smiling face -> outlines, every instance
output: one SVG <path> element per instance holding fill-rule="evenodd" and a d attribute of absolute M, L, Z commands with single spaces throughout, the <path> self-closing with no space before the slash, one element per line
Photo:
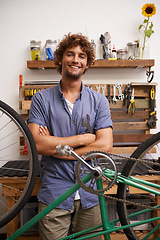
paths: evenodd
<path fill-rule="evenodd" d="M 67 48 L 65 51 L 63 55 L 62 62 L 60 63 L 62 66 L 62 78 L 66 77 L 71 79 L 76 80 L 80 79 L 82 75 L 83 75 L 85 71 L 88 67 L 87 62 L 87 54 L 83 51 L 82 50 L 80 46 L 75 46 L 77 47 Z"/>

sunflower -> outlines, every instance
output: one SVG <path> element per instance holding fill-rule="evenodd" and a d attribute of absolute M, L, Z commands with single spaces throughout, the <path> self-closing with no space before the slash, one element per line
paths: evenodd
<path fill-rule="evenodd" d="M 154 4 L 152 3 L 145 3 L 147 4 L 143 5 L 142 10 L 142 14 L 146 17 L 151 17 L 156 14 L 156 8 Z"/>
<path fill-rule="evenodd" d="M 149 38 L 150 38 L 153 33 L 154 33 L 153 28 L 153 24 L 154 23 L 150 22 L 150 17 L 151 17 L 156 14 L 156 8 L 154 4 L 152 3 L 147 3 L 140 9 L 142 9 L 142 13 L 146 18 L 147 16 L 147 19 L 145 18 L 142 25 L 141 23 L 139 26 L 139 32 L 142 28 L 144 29 L 143 33 L 144 31 L 144 36 L 142 48 L 142 53 L 141 58 L 143 58 L 145 45 L 146 41 L 146 37 Z"/>

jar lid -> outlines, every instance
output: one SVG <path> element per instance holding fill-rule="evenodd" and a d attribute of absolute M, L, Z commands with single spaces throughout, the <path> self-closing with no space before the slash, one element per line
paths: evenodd
<path fill-rule="evenodd" d="M 41 41 L 32 40 L 31 39 L 30 44 L 41 44 Z"/>
<path fill-rule="evenodd" d="M 53 40 L 50 39 L 46 40 L 46 43 L 57 43 L 57 40 Z"/>
<path fill-rule="evenodd" d="M 118 48 L 117 53 L 127 53 L 127 50 L 123 49 L 119 49 Z"/>
<path fill-rule="evenodd" d="M 135 42 L 129 42 L 128 41 L 127 46 L 131 46 L 136 45 L 138 44 Z"/>

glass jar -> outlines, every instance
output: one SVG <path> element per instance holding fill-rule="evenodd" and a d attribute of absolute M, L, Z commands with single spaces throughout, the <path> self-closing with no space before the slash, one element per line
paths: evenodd
<path fill-rule="evenodd" d="M 30 43 L 30 52 L 31 60 L 41 60 L 41 52 L 42 50 L 41 45 L 41 41 L 39 41 L 31 40 Z"/>
<path fill-rule="evenodd" d="M 94 50 L 95 58 L 96 60 L 96 45 L 93 39 L 91 39 L 91 46 L 92 46 Z"/>
<path fill-rule="evenodd" d="M 44 60 L 53 60 L 54 58 L 54 51 L 56 50 L 57 46 L 57 40 L 49 40 L 51 39 L 47 40 L 46 41 L 43 51 L 43 56 Z"/>
<path fill-rule="evenodd" d="M 129 59 L 136 59 L 137 45 L 137 43 L 135 42 L 131 42 L 127 43 L 127 50 L 128 52 L 127 57 Z"/>
<path fill-rule="evenodd" d="M 117 60 L 126 60 L 127 58 L 127 50 L 123 49 L 119 49 L 118 51 L 117 49 Z"/>

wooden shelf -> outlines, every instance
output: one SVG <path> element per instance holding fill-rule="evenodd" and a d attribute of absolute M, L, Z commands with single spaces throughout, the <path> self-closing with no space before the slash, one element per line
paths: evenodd
<path fill-rule="evenodd" d="M 137 59 L 133 60 L 95 60 L 95 62 L 92 68 L 138 68 L 151 67 L 155 65 L 154 59 Z M 27 68 L 32 69 L 53 69 L 57 68 L 55 66 L 54 60 L 51 60 L 47 61 L 27 61 Z"/>

